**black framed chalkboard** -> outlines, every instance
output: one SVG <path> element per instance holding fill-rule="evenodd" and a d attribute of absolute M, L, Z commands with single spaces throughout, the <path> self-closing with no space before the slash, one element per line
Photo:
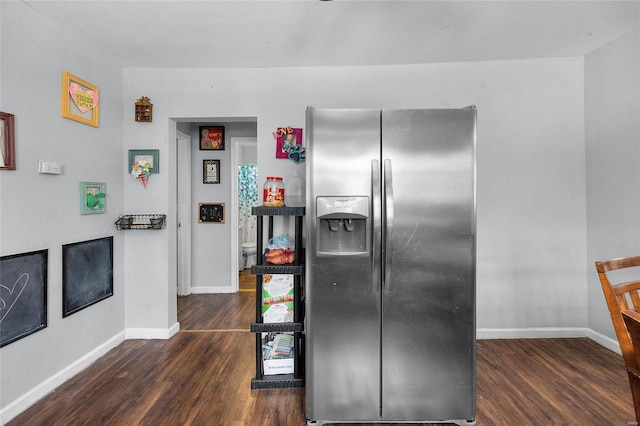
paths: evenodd
<path fill-rule="evenodd" d="M 198 223 L 210 223 L 225 224 L 225 203 L 199 203 L 199 210 Z"/>
<path fill-rule="evenodd" d="M 47 275 L 48 249 L 37 251 L 0 257 L 0 347 L 4 346 L 29 335 L 37 331 L 47 327 Z"/>
<path fill-rule="evenodd" d="M 63 317 L 66 317 L 113 295 L 113 236 L 63 245 Z"/>

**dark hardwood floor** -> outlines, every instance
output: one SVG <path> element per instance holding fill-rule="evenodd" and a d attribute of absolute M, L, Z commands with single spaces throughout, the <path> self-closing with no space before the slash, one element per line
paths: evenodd
<path fill-rule="evenodd" d="M 304 389 L 250 390 L 255 366 L 254 336 L 248 330 L 254 317 L 255 278 L 245 271 L 239 294 L 195 295 L 178 298 L 178 315 L 182 330 L 170 340 L 127 340 L 11 421 L 8 425 L 153 425 L 300 426 L 305 424 Z M 477 344 L 477 425 L 577 425 L 635 425 L 631 397 L 622 358 L 586 338 L 560 339 L 479 340 Z"/>

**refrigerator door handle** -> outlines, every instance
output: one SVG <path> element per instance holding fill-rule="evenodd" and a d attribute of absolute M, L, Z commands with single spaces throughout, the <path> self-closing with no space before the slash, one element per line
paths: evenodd
<path fill-rule="evenodd" d="M 379 251 L 381 246 L 381 192 L 380 169 L 378 160 L 375 159 L 371 161 L 371 197 L 372 201 L 371 212 L 371 236 L 370 240 L 371 246 L 371 277 L 372 293 L 376 293 L 380 291 L 381 258 Z"/>
<path fill-rule="evenodd" d="M 389 293 L 391 289 L 392 252 L 392 235 L 394 216 L 393 187 L 391 159 L 384 159 L 384 187 L 383 196 L 384 200 L 383 221 L 384 232 L 382 237 L 383 239 L 384 278 L 383 283 L 383 289 L 385 293 Z"/>

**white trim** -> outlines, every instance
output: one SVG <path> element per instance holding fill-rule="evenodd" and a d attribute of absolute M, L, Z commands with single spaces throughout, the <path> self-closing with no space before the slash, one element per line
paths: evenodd
<path fill-rule="evenodd" d="M 174 335 L 180 330 L 180 324 L 177 322 L 167 329 L 151 328 L 128 328 L 125 330 L 126 340 L 137 339 L 170 339 Z"/>
<path fill-rule="evenodd" d="M 588 328 L 569 328 L 547 327 L 541 327 L 537 328 L 517 328 L 497 329 L 481 328 L 476 330 L 476 335 L 477 339 L 516 339 L 520 338 L 524 339 L 531 338 L 566 338 L 587 337 Z"/>
<path fill-rule="evenodd" d="M 553 327 L 545 328 L 539 328 L 509 329 L 477 329 L 476 334 L 477 340 L 496 339 L 520 339 L 543 338 L 573 338 L 586 337 L 621 356 L 621 351 L 617 339 L 613 339 L 600 333 L 594 331 L 588 328 L 557 328 Z"/>
<path fill-rule="evenodd" d="M 61 370 L 51 376 L 0 410 L 0 418 L 3 424 L 7 423 L 39 400 L 70 379 L 123 342 L 125 339 L 125 332 L 124 330 Z"/>
<path fill-rule="evenodd" d="M 609 337 L 594 331 L 590 329 L 587 329 L 587 337 L 604 347 L 620 355 L 622 354 L 618 341 Z"/>
<path fill-rule="evenodd" d="M 191 235 L 192 231 L 191 222 L 191 178 L 189 170 L 191 169 L 191 137 L 187 134 L 176 130 L 176 150 L 177 188 L 176 205 L 177 221 L 176 234 L 177 265 L 178 295 L 187 295 L 191 293 Z"/>
<path fill-rule="evenodd" d="M 214 286 L 203 286 L 199 287 L 191 287 L 191 294 L 208 294 L 231 293 L 236 293 L 238 290 L 230 286 L 223 286 L 225 287 L 218 286 L 212 287 Z"/>

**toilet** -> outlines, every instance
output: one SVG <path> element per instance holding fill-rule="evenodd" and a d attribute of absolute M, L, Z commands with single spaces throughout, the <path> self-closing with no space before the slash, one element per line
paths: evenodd
<path fill-rule="evenodd" d="M 256 264 L 256 254 L 257 250 L 255 242 L 250 242 L 244 243 L 242 245 L 243 255 L 244 260 L 245 258 L 244 268 L 249 268 Z"/>

